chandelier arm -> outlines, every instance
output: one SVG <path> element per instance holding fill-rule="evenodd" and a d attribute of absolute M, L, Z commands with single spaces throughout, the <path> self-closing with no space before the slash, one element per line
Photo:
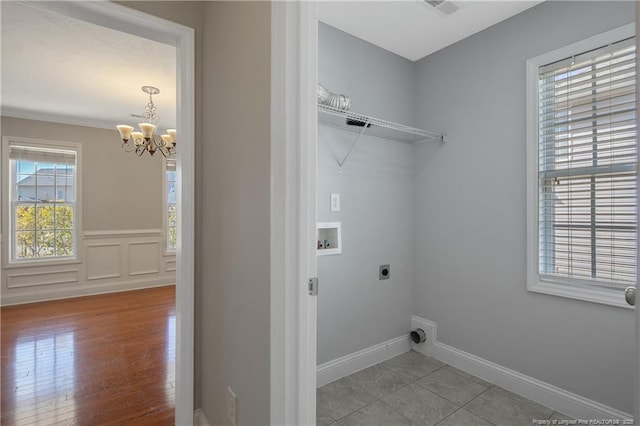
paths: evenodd
<path fill-rule="evenodd" d="M 169 158 L 171 157 L 171 153 L 165 148 L 159 148 L 158 150 L 160 151 L 164 158 Z"/>
<path fill-rule="evenodd" d="M 161 92 L 158 88 L 151 86 L 142 86 L 142 91 L 149 95 L 149 100 L 145 107 L 145 113 L 139 117 L 143 118 L 144 123 L 139 124 L 143 132 L 133 132 L 133 127 L 124 125 L 117 126 L 122 138 L 127 138 L 130 134 L 135 138 L 132 140 L 123 140 L 121 147 L 124 152 L 135 152 L 137 156 L 141 156 L 146 152 L 153 156 L 156 151 L 160 151 L 166 159 L 176 154 L 175 129 L 168 129 L 170 143 L 164 140 L 161 135 L 160 140 L 152 133 L 159 127 L 159 118 L 157 112 L 157 108 L 153 101 L 153 96 Z M 153 128 L 145 123 L 153 124 L 156 127 Z M 143 135 L 151 136 L 143 139 Z"/>
<path fill-rule="evenodd" d="M 121 148 L 126 152 L 131 152 L 135 150 L 135 145 L 131 143 L 128 142 L 130 141 L 125 142 L 123 141 Z"/>

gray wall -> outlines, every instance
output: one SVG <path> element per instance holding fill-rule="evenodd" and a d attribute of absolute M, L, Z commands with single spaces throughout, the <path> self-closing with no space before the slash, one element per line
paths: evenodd
<path fill-rule="evenodd" d="M 330 91 L 348 95 L 352 100 L 352 111 L 410 125 L 414 125 L 416 94 L 415 88 L 416 76 L 415 64 L 410 61 L 325 24 L 319 22 L 318 45 L 318 81 Z"/>
<path fill-rule="evenodd" d="M 527 292 L 525 278 L 526 264 L 525 169 L 525 66 L 526 59 L 633 21 L 635 2 L 546 2 L 519 15 L 436 53 L 418 62 L 418 125 L 447 131 L 448 141 L 442 147 L 426 146 L 416 151 L 415 180 L 415 265 L 414 314 L 438 322 L 438 340 L 455 347 L 549 383 L 630 413 L 632 409 L 634 358 L 633 311 Z"/>
<path fill-rule="evenodd" d="M 413 276 L 412 235 L 413 213 L 412 160 L 413 149 L 411 145 L 368 136 L 364 136 L 345 164 L 343 172 L 339 172 L 337 162 L 356 139 L 356 134 L 319 125 L 317 210 L 319 222 L 342 222 L 342 255 L 318 256 L 318 275 L 319 279 L 317 360 L 320 364 L 402 335 L 408 332 L 410 324 Z M 319 79 L 329 90 L 351 95 L 353 102 L 352 110 L 404 123 L 414 122 L 415 64 L 402 58 L 324 24 L 319 25 Z M 333 191 L 341 194 L 341 213 L 330 213 L 330 195 Z M 391 279 L 378 281 L 378 269 L 380 264 L 391 264 Z"/>
<path fill-rule="evenodd" d="M 7 117 L 1 117 L 2 136 L 14 136 L 41 139 L 75 142 L 82 144 L 82 195 L 83 231 L 149 229 L 161 229 L 163 204 L 162 185 L 162 158 L 146 156 L 138 158 L 135 154 L 122 151 L 119 146 L 121 142 L 116 130 L 110 130 Z"/>

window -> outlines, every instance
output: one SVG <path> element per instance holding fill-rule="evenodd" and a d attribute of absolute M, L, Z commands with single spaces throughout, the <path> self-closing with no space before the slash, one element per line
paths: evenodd
<path fill-rule="evenodd" d="M 636 282 L 637 165 L 636 98 L 636 61 L 635 38 L 624 27 L 528 61 L 529 105 L 529 263 L 528 286 L 530 290 L 623 306 L 622 289 Z"/>
<path fill-rule="evenodd" d="M 9 163 L 9 213 L 11 243 L 9 249 L 11 262 L 46 260 L 47 259 L 76 258 L 77 254 L 77 234 L 78 224 L 76 203 L 78 190 L 77 175 L 78 153 L 75 147 L 53 145 L 49 143 L 11 139 L 6 143 Z"/>
<path fill-rule="evenodd" d="M 165 163 L 165 220 L 166 244 L 167 252 L 172 252 L 176 250 L 177 226 L 176 190 L 176 164 L 174 159 L 167 159 Z"/>

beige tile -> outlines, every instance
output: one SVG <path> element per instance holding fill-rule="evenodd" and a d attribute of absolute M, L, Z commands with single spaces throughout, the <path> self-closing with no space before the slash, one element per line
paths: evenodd
<path fill-rule="evenodd" d="M 406 417 L 421 425 L 431 426 L 435 424 L 452 413 L 457 410 L 457 406 L 441 397 L 416 384 L 412 384 L 382 399 L 388 404 Z"/>
<path fill-rule="evenodd" d="M 319 406 L 319 404 L 316 404 L 316 425 L 319 426 L 326 426 L 331 425 L 335 423 L 335 419 L 329 415 L 326 411 Z"/>
<path fill-rule="evenodd" d="M 419 379 L 433 372 L 444 366 L 445 364 L 433 358 L 425 356 L 415 351 L 410 351 L 382 363 L 381 364 L 395 373 L 404 377 L 411 382 Z"/>
<path fill-rule="evenodd" d="M 361 371 L 353 374 L 347 378 L 352 385 L 362 388 L 379 399 L 394 392 L 412 382 L 406 375 L 399 374 L 385 367 L 381 364 L 378 364 Z"/>
<path fill-rule="evenodd" d="M 354 385 L 347 377 L 324 386 L 317 390 L 317 406 L 328 415 L 335 419 L 339 419 L 368 404 L 376 400 L 374 396 L 362 389 Z"/>
<path fill-rule="evenodd" d="M 497 387 L 492 387 L 470 402 L 465 407 L 465 409 L 480 417 L 497 425 L 506 425 L 510 426 L 525 425 L 531 425 L 533 419 L 547 419 L 553 414 L 553 410 L 547 408 L 521 397 L 515 398 L 503 392 L 497 390 Z"/>
<path fill-rule="evenodd" d="M 471 413 L 463 408 L 461 408 L 436 425 L 439 426 L 492 426 L 492 424 L 485 420 Z"/>
<path fill-rule="evenodd" d="M 452 366 L 448 365 L 443 368 L 453 373 L 457 374 L 466 378 L 476 383 L 484 386 L 489 387 L 493 386 L 493 384 L 489 382 L 483 380 L 471 374 L 467 373 Z"/>
<path fill-rule="evenodd" d="M 444 369 L 440 369 L 416 382 L 418 384 L 424 387 L 442 397 L 460 406 L 470 401 L 477 396 L 488 389 L 487 387 L 476 383 L 467 378 Z"/>
<path fill-rule="evenodd" d="M 391 407 L 381 401 L 377 401 L 364 407 L 340 420 L 339 423 L 342 426 L 394 426 L 413 425 L 413 423 L 407 418 L 403 416 Z"/>

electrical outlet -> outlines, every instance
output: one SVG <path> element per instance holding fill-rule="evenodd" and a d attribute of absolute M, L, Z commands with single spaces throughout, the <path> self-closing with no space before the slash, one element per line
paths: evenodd
<path fill-rule="evenodd" d="M 227 416 L 230 422 L 231 426 L 237 426 L 237 397 L 230 387 L 228 387 L 227 402 Z"/>
<path fill-rule="evenodd" d="M 331 193 L 330 195 L 331 201 L 330 205 L 331 209 L 331 212 L 340 212 L 340 194 L 338 193 Z"/>

